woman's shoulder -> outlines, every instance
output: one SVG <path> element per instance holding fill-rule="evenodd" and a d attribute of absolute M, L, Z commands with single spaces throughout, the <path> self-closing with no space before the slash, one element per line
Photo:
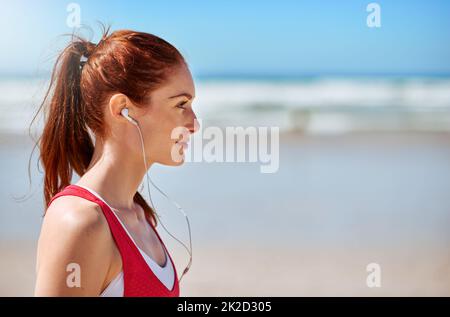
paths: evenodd
<path fill-rule="evenodd" d="M 50 221 L 58 223 L 66 228 L 93 229 L 102 229 L 102 227 L 108 226 L 106 219 L 103 215 L 101 207 L 97 204 L 77 196 L 61 196 L 54 200 L 47 209 L 45 215 L 45 221 L 49 222 Z"/>
<path fill-rule="evenodd" d="M 113 242 L 107 221 L 101 209 L 97 204 L 75 196 L 62 196 L 54 200 L 48 208 L 45 214 L 41 229 L 41 233 L 39 239 L 38 248 L 45 254 L 51 253 L 56 257 L 63 259 L 66 257 L 78 257 L 83 258 L 95 251 L 97 255 L 101 254 L 104 258 L 108 258 L 111 254 L 111 246 Z"/>
<path fill-rule="evenodd" d="M 37 289 L 36 294 L 71 294 L 97 294 L 108 272 L 112 255 L 112 241 L 107 222 L 99 206 L 94 203 L 75 196 L 62 196 L 52 201 L 45 214 L 38 243 L 36 268 L 37 274 Z M 69 289 L 65 283 L 67 276 L 67 265 L 75 263 L 83 270 L 83 289 Z"/>

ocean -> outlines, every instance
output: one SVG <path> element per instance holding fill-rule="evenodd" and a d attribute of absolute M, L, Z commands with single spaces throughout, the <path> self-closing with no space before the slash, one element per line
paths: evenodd
<path fill-rule="evenodd" d="M 448 131 L 450 126 L 450 76 L 366 76 L 250 77 L 200 76 L 196 81 L 196 99 L 193 106 L 198 115 L 210 125 L 219 126 L 278 126 L 283 131 L 297 131 L 307 133 L 338 133 L 359 130 L 397 130 Z M 42 77 L 0 77 L 0 132 L 19 133 L 26 131 L 34 113 L 41 101 L 48 83 L 48 78 Z M 33 129 L 38 132 L 42 127 L 42 122 L 38 122 Z"/>

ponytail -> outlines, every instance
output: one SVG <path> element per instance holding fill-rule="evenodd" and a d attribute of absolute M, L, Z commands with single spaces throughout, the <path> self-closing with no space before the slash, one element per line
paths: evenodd
<path fill-rule="evenodd" d="M 71 183 L 73 169 L 80 176 L 84 174 L 89 164 L 93 154 L 94 146 L 85 123 L 85 110 L 82 100 L 80 84 L 82 67 L 81 60 L 82 56 L 87 57 L 95 45 L 81 39 L 72 39 L 70 44 L 66 47 L 58 57 L 53 70 L 48 91 L 45 97 L 44 102 L 48 99 L 51 92 L 52 94 L 46 110 L 46 121 L 40 144 L 41 160 L 45 171 L 44 184 L 44 195 L 46 207 L 54 195 Z"/>

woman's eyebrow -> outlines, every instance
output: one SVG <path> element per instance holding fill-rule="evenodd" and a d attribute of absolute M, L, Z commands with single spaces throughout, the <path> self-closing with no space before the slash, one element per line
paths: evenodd
<path fill-rule="evenodd" d="M 180 97 L 184 97 L 182 96 L 189 98 L 187 99 L 191 99 L 193 98 L 191 94 L 187 93 L 183 93 L 173 96 L 169 97 L 169 99 Z"/>

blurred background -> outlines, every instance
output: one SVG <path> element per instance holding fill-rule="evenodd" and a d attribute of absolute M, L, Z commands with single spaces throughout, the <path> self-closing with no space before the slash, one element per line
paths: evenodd
<path fill-rule="evenodd" d="M 4 3 L 0 12 L 0 24 L 3 39 L 0 54 L 0 203 L 0 296 L 32 296 L 34 287 L 36 246 L 43 214 L 43 170 L 38 164 L 38 148 L 32 153 L 34 142 L 27 130 L 47 87 L 51 68 L 59 51 L 69 39 L 60 35 L 80 31 L 96 43 L 100 34 L 99 21 L 112 26 L 112 30 L 131 29 L 155 34 L 174 44 L 184 55 L 190 66 L 196 85 L 196 100 L 193 105 L 204 126 L 280 127 L 279 168 L 275 174 L 260 173 L 260 163 L 225 163 L 187 162 L 181 167 L 154 166 L 150 171 L 153 181 L 184 207 L 191 219 L 194 251 L 193 266 L 181 284 L 181 296 L 382 296 L 450 296 L 450 3 L 446 1 L 376 1 L 379 10 L 366 10 L 370 1 L 171 1 L 22 1 Z M 156 206 L 162 214 L 164 223 L 184 240 L 188 238 L 183 217 L 162 197 L 153 190 Z M 159 228 L 173 254 L 179 271 L 183 269 L 188 255 Z M 366 284 L 368 263 L 378 263 L 381 269 L 381 286 L 371 288 Z M 42 129 L 41 119 L 30 130 L 36 139 Z"/>

